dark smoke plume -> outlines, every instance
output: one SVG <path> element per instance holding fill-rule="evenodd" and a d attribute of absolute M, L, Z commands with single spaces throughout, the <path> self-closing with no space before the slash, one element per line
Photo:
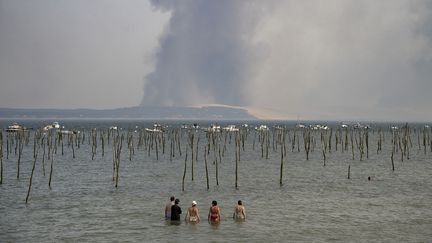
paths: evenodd
<path fill-rule="evenodd" d="M 155 70 L 145 78 L 145 85 L 143 105 L 183 106 L 206 103 L 214 103 L 230 105 L 243 105 L 247 103 L 243 90 L 246 83 L 251 77 L 252 71 L 248 69 L 256 59 L 257 47 L 251 40 L 261 12 L 254 1 L 242 1 L 220 0 L 215 1 L 201 0 L 164 1 L 152 0 L 152 5 L 158 10 L 171 12 L 171 17 L 163 35 L 159 40 L 160 48 L 156 56 Z"/>

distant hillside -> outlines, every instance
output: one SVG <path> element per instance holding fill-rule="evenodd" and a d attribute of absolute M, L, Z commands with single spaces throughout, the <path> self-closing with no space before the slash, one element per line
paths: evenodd
<path fill-rule="evenodd" d="M 96 109 L 22 109 L 0 108 L 0 118 L 73 118 L 120 118 L 163 119 L 210 119 L 226 119 L 230 120 L 257 119 L 245 109 L 228 107 L 216 106 L 192 107 L 167 107 L 145 106 L 139 106 L 137 107 L 132 107 L 113 109 L 98 110 Z"/>

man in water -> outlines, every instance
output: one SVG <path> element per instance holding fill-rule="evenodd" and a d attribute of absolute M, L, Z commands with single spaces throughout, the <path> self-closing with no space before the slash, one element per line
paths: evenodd
<path fill-rule="evenodd" d="M 197 203 L 198 202 L 194 201 L 193 200 L 192 205 L 190 208 L 189 207 L 186 214 L 185 219 L 187 222 L 196 223 L 198 223 L 200 220 L 198 208 L 196 207 Z"/>
<path fill-rule="evenodd" d="M 180 201 L 179 199 L 175 199 L 174 204 L 171 208 L 171 220 L 174 221 L 172 220 L 176 221 L 180 221 L 180 215 L 182 212 L 182 211 L 179 205 L 178 205 Z"/>
<path fill-rule="evenodd" d="M 240 199 L 238 202 L 238 205 L 236 205 L 234 210 L 233 217 L 236 220 L 245 220 L 246 217 L 245 208 L 242 204 L 242 202 Z"/>
<path fill-rule="evenodd" d="M 171 219 L 171 208 L 174 204 L 175 197 L 173 196 L 171 196 L 170 199 L 169 203 L 168 201 L 165 207 L 165 219 Z"/>
<path fill-rule="evenodd" d="M 220 221 L 220 209 L 217 205 L 217 201 L 213 200 L 212 203 L 212 205 L 209 210 L 208 217 L 208 221 L 213 224 L 218 224 Z"/>

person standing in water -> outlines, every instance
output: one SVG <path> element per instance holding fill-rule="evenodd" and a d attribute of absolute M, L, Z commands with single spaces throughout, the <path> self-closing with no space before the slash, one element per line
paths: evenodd
<path fill-rule="evenodd" d="M 239 200 L 237 205 L 236 205 L 234 210 L 233 217 L 236 220 L 245 220 L 246 217 L 245 208 L 243 205 L 241 200 Z"/>
<path fill-rule="evenodd" d="M 212 203 L 212 205 L 209 210 L 208 217 L 208 221 L 213 224 L 216 224 L 220 222 L 220 209 L 217 205 L 217 201 L 213 200 Z"/>
<path fill-rule="evenodd" d="M 179 199 L 175 199 L 174 204 L 171 208 L 171 220 L 174 221 L 180 221 L 180 215 L 182 212 L 182 211 L 179 205 L 178 205 L 180 201 Z"/>
<path fill-rule="evenodd" d="M 187 222 L 197 223 L 200 222 L 199 211 L 197 207 L 197 202 L 193 200 L 192 205 L 190 208 L 189 207 L 186 214 L 185 219 Z"/>
<path fill-rule="evenodd" d="M 169 203 L 168 201 L 165 207 L 165 219 L 171 219 L 171 208 L 175 203 L 174 204 L 175 197 L 173 196 L 171 196 L 170 199 Z"/>

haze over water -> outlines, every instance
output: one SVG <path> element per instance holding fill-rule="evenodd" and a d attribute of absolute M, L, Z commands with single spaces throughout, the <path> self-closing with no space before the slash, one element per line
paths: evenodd
<path fill-rule="evenodd" d="M 412 133 L 409 160 L 400 161 L 400 152 L 395 154 L 395 171 L 391 171 L 391 124 L 373 124 L 369 136 L 369 158 L 360 161 L 357 148 L 352 161 L 351 150 L 341 152 L 340 144 L 337 152 L 333 143 L 324 167 L 318 132 L 314 135 L 316 145 L 307 162 L 304 150 L 302 137 L 300 132 L 300 152 L 291 149 L 291 143 L 287 142 L 283 185 L 279 186 L 280 150 L 274 151 L 270 143 L 268 159 L 261 157 L 261 148 L 257 136 L 254 143 L 254 126 L 265 123 L 271 127 L 276 124 L 287 126 L 292 139 L 295 122 L 249 122 L 251 130 L 246 140 L 239 164 L 239 189 L 234 188 L 234 139 L 227 143 L 227 150 L 219 166 L 219 186 L 216 187 L 214 157 L 212 153 L 208 156 L 210 181 L 210 190 L 206 189 L 203 154 L 206 139 L 203 130 L 195 133 L 200 136 L 198 160 L 195 166 L 195 180 L 191 182 L 190 148 L 184 193 L 181 187 L 188 134 L 184 131 L 181 141 L 182 157 L 177 152 L 170 162 L 167 142 L 165 154 L 160 150 L 157 161 L 154 148 L 149 152 L 143 148 L 135 148 L 135 154 L 130 162 L 126 142 L 121 157 L 119 188 L 115 188 L 112 181 L 112 144 L 105 146 L 105 154 L 102 158 L 99 140 L 96 158 L 91 161 L 91 147 L 88 143 L 90 129 L 107 130 L 112 124 L 124 129 L 119 132 L 126 134 L 129 127 L 133 130 L 152 126 L 154 122 L 134 120 L 66 120 L 59 122 L 68 129 L 78 129 L 86 133 L 87 139 L 76 152 L 76 158 L 72 159 L 72 152 L 65 142 L 64 155 L 58 150 L 54 157 L 54 167 L 52 189 L 48 189 L 49 160 L 44 161 L 47 174 L 43 176 L 40 150 L 37 162 L 29 204 L 25 204 L 33 152 L 32 138 L 29 145 L 24 147 L 20 180 L 16 179 L 17 156 L 12 152 L 7 160 L 3 155 L 4 181 L 0 188 L 0 242 L 94 241 L 113 242 L 119 241 L 146 242 L 172 241 L 227 242 L 243 241 L 254 242 L 310 242 L 315 241 L 427 242 L 432 239 L 432 207 L 431 152 L 428 146 L 425 154 L 422 146 L 418 146 L 417 133 Z M 170 225 L 163 217 L 164 205 L 172 194 L 178 197 L 184 213 L 193 200 L 197 200 L 202 222 L 197 225 L 187 224 L 183 221 L 180 225 Z M 206 222 L 208 208 L 212 200 L 217 200 L 222 210 L 222 223 L 215 228 Z M 231 217 L 237 200 L 243 201 L 247 211 L 247 221 L 236 224 Z M 382 150 L 377 154 L 377 128 L 382 128 L 385 136 Z M 47 123 L 41 120 L 21 120 L 20 124 L 36 128 Z M 178 128 L 187 121 L 166 121 L 169 129 Z M 4 128 L 13 121 L 0 120 L 0 127 Z M 218 122 L 223 126 L 233 123 L 239 126 L 245 122 Z M 422 129 L 423 124 L 411 124 L 412 128 Z M 347 179 L 348 164 L 351 168 L 351 179 Z M 139 133 L 133 133 L 136 147 Z M 211 122 L 202 122 L 201 127 L 207 127 Z M 334 127 L 338 124 L 328 123 Z"/>

